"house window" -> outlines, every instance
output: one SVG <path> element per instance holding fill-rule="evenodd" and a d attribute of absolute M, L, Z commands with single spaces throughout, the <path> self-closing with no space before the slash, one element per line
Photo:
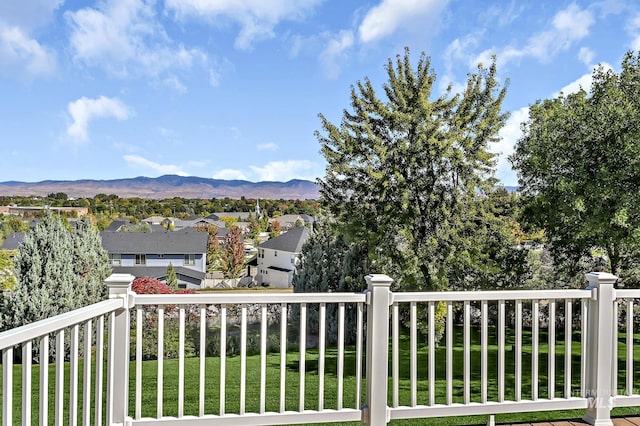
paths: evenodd
<path fill-rule="evenodd" d="M 296 262 L 296 257 L 297 256 L 293 255 L 291 257 L 291 264 L 294 264 L 295 266 Z"/>
<path fill-rule="evenodd" d="M 278 252 L 276 251 L 274 251 L 274 257 L 277 257 Z"/>
<path fill-rule="evenodd" d="M 185 254 L 184 259 L 184 265 L 191 265 L 191 266 L 195 265 L 195 255 L 193 254 Z"/>
<path fill-rule="evenodd" d="M 113 266 L 121 266 L 121 254 L 109 254 L 109 263 Z"/>
<path fill-rule="evenodd" d="M 146 265 L 146 254 L 136 254 L 135 260 L 135 264 L 138 265 Z"/>
<path fill-rule="evenodd" d="M 164 258 L 164 254 L 157 254 L 157 258 L 159 259 L 163 259 Z"/>

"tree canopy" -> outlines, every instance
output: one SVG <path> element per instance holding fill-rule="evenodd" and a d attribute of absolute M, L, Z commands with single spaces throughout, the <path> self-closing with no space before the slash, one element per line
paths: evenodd
<path fill-rule="evenodd" d="M 508 116 L 500 110 L 507 86 L 499 86 L 495 61 L 487 68 L 479 64 L 476 74 L 469 74 L 465 90 L 454 95 L 450 86 L 442 95 L 435 94 L 436 73 L 430 68 L 430 59 L 422 53 L 415 70 L 411 64 L 409 50 L 404 53 L 386 64 L 388 80 L 384 85 L 384 97 L 378 97 L 369 78 L 357 83 L 351 90 L 351 111 L 345 110 L 340 125 L 336 125 L 320 114 L 323 132 L 316 132 L 327 164 L 325 177 L 318 182 L 323 203 L 335 217 L 340 231 L 351 241 L 363 241 L 374 272 L 392 273 L 405 288 L 426 289 L 446 288 L 453 277 L 451 265 L 463 263 L 469 265 L 474 262 L 475 233 L 485 222 L 478 202 L 494 184 L 492 174 L 496 156 L 489 151 L 489 144 L 498 140 L 498 132 Z"/>
<path fill-rule="evenodd" d="M 528 121 L 523 124 L 523 133 L 510 160 L 518 172 L 520 189 L 523 195 L 525 217 L 533 224 L 545 229 L 552 253 L 558 261 L 573 266 L 584 256 L 590 256 L 596 251 L 605 250 L 611 272 L 618 274 L 631 265 L 640 248 L 640 128 L 640 55 L 629 53 L 624 57 L 620 73 L 600 67 L 594 71 L 591 92 L 582 91 L 538 102 L 531 106 Z"/>

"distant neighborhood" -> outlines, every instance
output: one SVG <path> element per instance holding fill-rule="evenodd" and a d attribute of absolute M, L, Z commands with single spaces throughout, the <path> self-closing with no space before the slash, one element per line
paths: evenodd
<path fill-rule="evenodd" d="M 303 246 L 314 226 L 315 218 L 307 214 L 286 214 L 268 219 L 256 201 L 253 211 L 227 212 L 215 212 L 204 217 L 193 215 L 188 217 L 150 216 L 137 221 L 129 218 L 115 218 L 100 234 L 102 245 L 108 255 L 109 263 L 114 273 L 129 273 L 136 277 L 149 277 L 166 283 L 169 269 L 173 268 L 177 277 L 177 287 L 185 289 L 223 288 L 262 286 L 276 288 L 289 288 Z M 33 228 L 37 223 L 37 217 L 46 210 L 67 216 L 72 230 L 76 219 L 90 214 L 87 207 L 11 206 L 0 206 L 0 215 L 21 220 Z M 26 232 L 14 232 L 6 237 L 0 249 L 4 251 L 17 250 Z M 228 244 L 235 244 L 237 271 L 231 274 L 223 268 L 229 256 L 225 251 Z M 229 242 L 235 237 L 237 242 Z"/>

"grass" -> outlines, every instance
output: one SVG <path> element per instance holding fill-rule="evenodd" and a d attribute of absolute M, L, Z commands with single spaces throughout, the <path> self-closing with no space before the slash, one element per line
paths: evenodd
<path fill-rule="evenodd" d="M 163 416 L 178 415 L 178 360 L 172 359 L 163 361 Z M 199 415 L 199 358 L 187 358 L 185 362 L 184 415 Z M 145 361 L 143 365 L 142 384 L 142 417 L 155 417 L 157 410 L 157 361 Z M 220 361 L 218 357 L 206 357 L 205 414 L 219 414 Z M 229 413 L 238 412 L 240 405 L 240 356 L 226 358 L 226 382 L 225 411 Z M 319 395 L 318 350 L 308 350 L 305 360 L 305 409 L 317 409 Z M 260 400 L 260 355 L 247 356 L 246 375 L 246 412 L 258 412 Z M 269 354 L 266 358 L 266 411 L 279 411 L 280 354 Z M 299 406 L 300 375 L 298 353 L 289 353 L 286 362 L 286 387 L 285 398 L 287 410 L 297 410 Z M 329 409 L 337 407 L 337 349 L 331 348 L 325 351 L 324 407 Z M 399 383 L 400 405 L 409 405 L 411 396 L 409 337 L 403 334 L 400 339 L 400 379 Z M 453 402 L 463 402 L 463 375 L 462 328 L 456 327 L 454 335 L 453 368 Z M 473 328 L 471 338 L 471 401 L 480 401 L 481 389 L 480 375 L 481 350 L 479 329 Z M 525 421 L 578 418 L 585 414 L 583 410 L 531 413 L 519 413 L 495 416 L 498 422 Z M 352 347 L 345 350 L 344 387 L 344 407 L 355 408 L 356 379 L 355 375 L 356 355 Z M 419 336 L 417 360 L 418 372 L 417 394 L 418 404 L 426 404 L 429 398 L 427 377 L 428 349 L 424 338 Z M 489 328 L 488 365 L 488 400 L 497 399 L 497 341 L 494 328 Z M 486 424 L 487 416 L 392 421 L 391 425 L 453 425 Z M 523 330 L 522 387 L 522 399 L 531 399 L 531 332 Z M 547 334 L 541 330 L 539 349 L 539 398 L 548 398 L 547 373 L 548 353 Z M 446 403 L 445 360 L 445 347 L 440 345 L 436 350 L 436 370 L 435 397 L 436 403 Z M 559 333 L 556 343 L 556 356 L 555 397 L 562 397 L 564 389 L 564 337 Z M 14 408 L 13 412 L 14 424 L 21 424 L 21 408 L 22 368 L 18 363 L 13 369 Z M 509 350 L 506 354 L 505 396 L 507 400 L 515 398 L 515 353 Z M 581 368 L 579 334 L 573 336 L 572 355 L 572 394 L 577 395 Z M 619 333 L 619 393 L 624 394 L 625 373 L 626 335 Z M 39 365 L 34 365 L 32 370 L 33 396 L 32 423 L 38 420 Z M 51 365 L 49 371 L 49 405 L 50 423 L 53 423 L 54 404 L 55 368 Z M 135 379 L 135 361 L 130 364 L 130 415 L 134 415 Z M 65 425 L 69 415 L 69 363 L 65 367 Z M 634 358 L 636 365 L 640 362 L 640 334 L 634 337 Z M 635 408 L 613 410 L 616 415 L 638 414 L 640 410 Z M 82 383 L 79 383 L 79 419 L 82 419 Z M 514 344 L 513 333 L 507 333 L 506 348 Z M 83 370 L 82 362 L 79 367 L 80 378 Z M 95 410 L 92 398 L 91 411 Z M 92 375 L 95 379 L 95 366 Z"/>

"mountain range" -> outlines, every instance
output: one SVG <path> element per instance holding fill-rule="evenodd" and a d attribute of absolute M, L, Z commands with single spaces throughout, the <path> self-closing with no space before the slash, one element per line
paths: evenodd
<path fill-rule="evenodd" d="M 156 178 L 142 177 L 108 180 L 82 180 L 64 181 L 48 180 L 34 183 L 12 181 L 0 182 L 0 195 L 11 196 L 45 196 L 51 193 L 65 192 L 69 197 L 93 197 L 98 194 L 114 194 L 122 198 L 136 197 L 158 199 L 178 197 L 187 198 L 239 198 L 243 196 L 249 198 L 278 199 L 319 199 L 319 191 L 317 186 L 314 182 L 306 180 L 291 180 L 287 182 L 252 182 L 241 180 L 229 180 L 213 179 L 190 176 L 164 175 Z"/>

